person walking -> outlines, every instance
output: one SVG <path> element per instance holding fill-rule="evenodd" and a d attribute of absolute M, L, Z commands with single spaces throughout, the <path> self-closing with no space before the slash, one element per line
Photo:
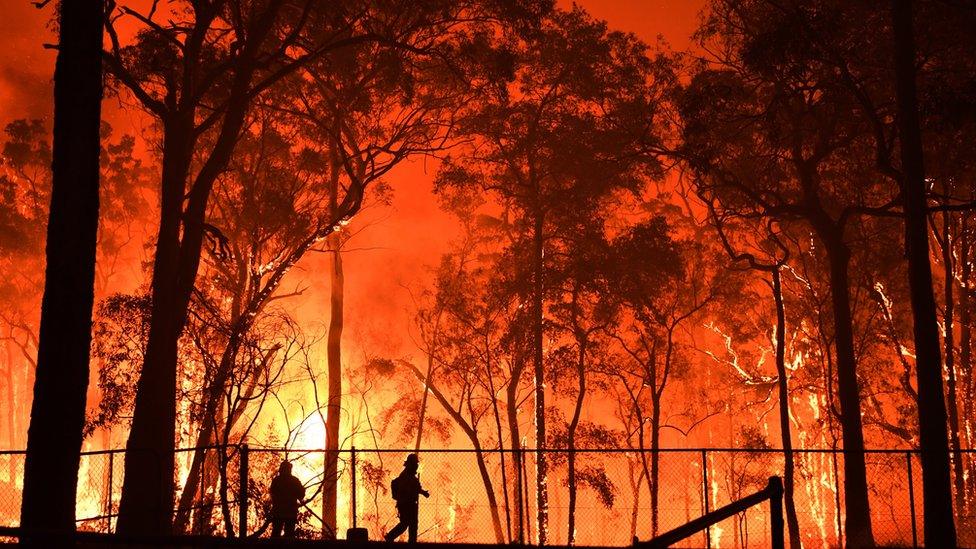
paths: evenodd
<path fill-rule="evenodd" d="M 298 511 L 305 494 L 305 488 L 299 479 L 292 474 L 292 464 L 286 460 L 280 464 L 277 475 L 273 479 L 269 488 L 272 506 L 272 539 L 281 536 L 283 528 L 285 538 L 294 538 L 298 515 Z"/>
<path fill-rule="evenodd" d="M 417 540 L 419 513 L 419 495 L 429 498 L 430 493 L 422 488 L 418 475 L 419 461 L 417 454 L 409 454 L 405 460 L 403 471 L 391 483 L 391 495 L 396 502 L 396 506 L 399 518 L 399 523 L 385 535 L 386 542 L 393 542 L 406 531 L 408 535 L 408 542 L 414 544 Z"/>

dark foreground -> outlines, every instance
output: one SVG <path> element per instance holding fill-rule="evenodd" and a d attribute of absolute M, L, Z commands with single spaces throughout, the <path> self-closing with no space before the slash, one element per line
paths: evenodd
<path fill-rule="evenodd" d="M 271 547 L 300 548 L 306 547 L 331 548 L 371 547 L 380 548 L 410 547 L 405 543 L 390 543 L 383 541 L 357 541 L 337 540 L 333 541 L 313 540 L 256 538 L 252 539 L 206 537 L 207 536 L 175 536 L 163 538 L 138 538 L 99 533 L 79 532 L 74 541 L 74 547 L 93 549 L 110 548 L 124 548 L 161 547 L 185 549 L 224 548 L 267 548 Z M 417 545 L 430 549 L 484 549 L 490 547 L 511 547 L 516 545 L 477 544 L 467 543 L 428 543 L 421 541 Z M 19 529 L 0 526 L 0 545 L 15 545 Z M 65 546 L 65 541 L 48 539 L 32 545 L 36 546 L 53 547 Z M 580 549 L 588 549 L 583 546 L 574 546 Z"/>

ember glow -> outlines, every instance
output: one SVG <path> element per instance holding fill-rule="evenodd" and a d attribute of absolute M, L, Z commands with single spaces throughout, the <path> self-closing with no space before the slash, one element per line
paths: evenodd
<path fill-rule="evenodd" d="M 976 49 L 973 8 L 934 0 L 587 0 L 504 1 L 490 0 L 216 0 L 117 0 L 89 31 L 92 94 L 83 118 L 84 73 L 63 68 L 85 49 L 74 4 L 23 0 L 0 6 L 7 49 L 0 59 L 0 394 L 0 522 L 30 542 L 38 532 L 269 537 L 282 514 L 270 485 L 285 460 L 305 489 L 295 521 L 301 538 L 381 537 L 399 521 L 392 484 L 410 454 L 418 454 L 420 541 L 615 546 L 654 539 L 727 505 L 744 505 L 675 544 L 716 548 L 770 546 L 780 528 L 789 547 L 976 546 L 976 379 L 973 374 L 973 265 L 976 252 Z M 65 289 L 93 275 L 91 287 Z"/>

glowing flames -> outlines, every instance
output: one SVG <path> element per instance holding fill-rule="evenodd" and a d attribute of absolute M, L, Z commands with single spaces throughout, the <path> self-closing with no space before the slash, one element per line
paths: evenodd
<path fill-rule="evenodd" d="M 326 428 L 323 417 L 318 414 L 311 414 L 298 428 L 294 440 L 294 448 L 307 449 L 325 450 Z"/>

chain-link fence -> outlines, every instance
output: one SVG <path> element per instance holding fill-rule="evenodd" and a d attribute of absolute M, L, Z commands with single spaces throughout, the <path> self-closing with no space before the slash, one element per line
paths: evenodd
<path fill-rule="evenodd" d="M 420 539 L 427 541 L 498 543 L 538 541 L 540 522 L 536 474 L 540 456 L 547 463 L 547 537 L 550 544 L 566 544 L 571 538 L 578 545 L 622 546 L 666 532 L 708 512 L 764 488 L 769 477 L 784 475 L 784 453 L 778 450 L 718 449 L 670 449 L 657 451 L 615 450 L 517 450 L 420 450 L 420 480 L 431 496 L 420 503 Z M 283 459 L 292 463 L 293 473 L 305 484 L 305 496 L 299 516 L 297 536 L 311 538 L 334 535 L 343 539 L 349 527 L 367 528 L 371 539 L 377 539 L 399 522 L 389 488 L 410 450 L 341 450 L 336 457 L 336 481 L 327 471 L 328 456 L 325 451 L 225 446 L 178 450 L 176 460 L 178 474 L 173 514 L 176 531 L 208 536 L 242 536 L 268 536 L 271 530 L 270 485 Z M 866 458 L 873 532 L 878 545 L 911 547 L 920 545 L 922 517 L 920 466 L 917 453 L 901 451 L 867 451 Z M 826 450 L 801 450 L 793 453 L 794 477 L 793 503 L 804 547 L 839 547 L 844 534 L 844 453 Z M 122 489 L 124 451 L 83 452 L 79 469 L 77 514 L 79 530 L 114 533 Z M 717 524 L 683 544 L 689 547 L 762 547 L 770 545 L 769 509 L 761 505 Z M 0 451 L 0 526 L 14 526 L 18 523 L 25 453 Z M 976 546 L 971 510 L 957 510 L 957 528 L 962 546 Z M 323 492 L 335 485 L 335 509 L 323 503 Z"/>

